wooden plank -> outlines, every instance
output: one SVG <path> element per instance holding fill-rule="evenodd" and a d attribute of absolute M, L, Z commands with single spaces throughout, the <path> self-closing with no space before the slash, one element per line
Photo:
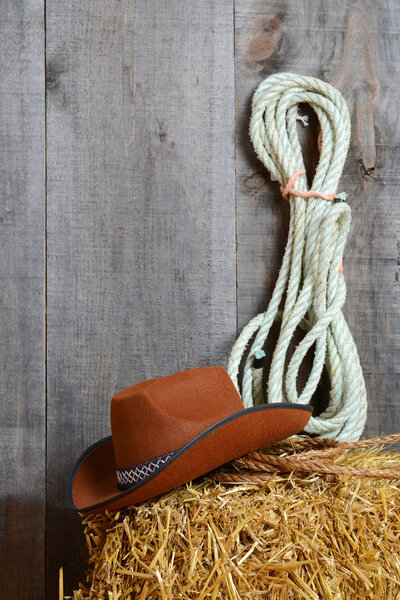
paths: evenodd
<path fill-rule="evenodd" d="M 266 308 L 282 257 L 287 235 L 288 207 L 280 196 L 277 184 L 264 177 L 263 168 L 256 158 L 247 134 L 251 97 L 258 83 L 272 73 L 291 71 L 320 77 L 339 87 L 348 102 L 353 126 L 351 147 L 342 177 L 343 188 L 348 193 L 352 209 L 352 224 L 344 255 L 345 274 L 348 290 L 344 313 L 356 342 L 365 376 L 369 400 L 368 424 L 364 433 L 369 436 L 400 431 L 399 391 L 400 387 L 400 253 L 400 205 L 398 201 L 399 176 L 399 121 L 397 116 L 400 99 L 399 79 L 400 19 L 397 3 L 392 1 L 383 5 L 369 1 L 340 0 L 334 3 L 317 0 L 310 5 L 299 0 L 271 4 L 258 0 L 237 0 L 235 4 L 235 68 L 237 119 L 236 152 L 237 156 L 238 256 L 238 316 L 240 329 L 256 314 Z"/>
<path fill-rule="evenodd" d="M 0 451 L 1 459 L 0 482 L 0 577 L 2 598 L 44 599 L 45 477 L 45 424 L 44 263 L 45 209 L 44 146 L 44 43 L 43 2 L 3 0 L 1 7 L 0 44 L 0 182 L 1 208 L 0 224 L 1 258 L 0 281 L 1 285 L 0 362 L 1 399 L 0 408 Z"/>
<path fill-rule="evenodd" d="M 233 9 L 231 0 L 208 2 L 155 1 L 94 3 L 88 0 L 58 0 L 47 5 L 48 143 L 48 540 L 48 597 L 55 597 L 57 568 L 63 563 L 67 594 L 83 577 L 87 559 L 78 517 L 66 506 L 65 491 L 67 473 L 83 448 L 109 432 L 110 398 L 116 391 L 144 379 L 202 365 L 225 364 L 236 333 L 236 280 L 235 251 Z"/>

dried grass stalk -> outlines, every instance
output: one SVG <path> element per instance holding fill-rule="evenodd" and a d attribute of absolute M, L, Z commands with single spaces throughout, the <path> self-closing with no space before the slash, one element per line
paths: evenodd
<path fill-rule="evenodd" d="M 260 473 L 266 479 L 261 483 L 222 484 L 213 480 L 221 471 L 181 487 L 160 497 L 122 511 L 86 517 L 83 522 L 90 556 L 87 583 L 74 592 L 74 600 L 192 599 L 209 600 L 269 599 L 344 600 L 364 598 L 400 600 L 400 481 L 343 475 L 341 469 L 333 475 Z M 349 451 L 328 455 L 331 462 L 338 467 L 362 470 L 370 469 L 400 472 L 400 453 L 384 451 L 375 444 L 370 447 L 365 444 Z M 337 444 L 326 440 L 320 445 L 299 439 L 297 447 L 293 447 L 293 440 L 268 450 L 268 454 L 282 455 L 286 453 L 325 452 L 337 448 Z"/>

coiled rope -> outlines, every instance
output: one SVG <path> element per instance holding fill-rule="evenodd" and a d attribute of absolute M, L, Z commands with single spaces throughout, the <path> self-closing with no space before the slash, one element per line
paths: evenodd
<path fill-rule="evenodd" d="M 321 80 L 290 73 L 281 73 L 269 77 L 259 85 L 253 96 L 250 134 L 256 153 L 273 177 L 280 182 L 282 194 L 290 201 L 290 221 L 288 239 L 280 271 L 267 310 L 253 318 L 243 330 L 233 347 L 227 369 L 246 407 L 262 402 L 287 402 L 308 404 L 316 389 L 325 365 L 331 383 L 329 403 L 325 411 L 317 417 L 311 417 L 306 429 L 307 433 L 347 441 L 359 439 L 365 425 L 367 404 L 365 383 L 356 347 L 341 310 L 345 301 L 346 287 L 341 260 L 350 225 L 351 212 L 343 194 L 336 194 L 348 148 L 350 136 L 350 119 L 346 103 L 338 90 Z M 316 113 L 321 129 L 320 156 L 313 182 L 309 189 L 297 131 L 298 103 L 308 103 Z M 263 346 L 275 319 L 281 319 L 280 334 L 273 354 L 268 378 L 266 399 L 262 399 L 262 362 L 264 355 Z M 298 395 L 296 380 L 302 362 L 308 350 L 315 343 L 312 368 L 304 389 Z M 285 373 L 285 360 L 293 334 L 298 326 L 306 332 L 291 357 Z M 241 391 L 238 382 L 239 365 L 253 336 L 255 336 L 245 362 Z M 283 312 L 278 310 L 286 290 Z"/>

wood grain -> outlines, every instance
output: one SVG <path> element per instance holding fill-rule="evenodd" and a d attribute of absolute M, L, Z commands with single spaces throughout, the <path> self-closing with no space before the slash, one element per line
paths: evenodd
<path fill-rule="evenodd" d="M 81 1 L 3 0 L 0 30 L 0 187 L 2 198 L 0 221 L 2 302 L 0 329 L 1 432 L 0 525 L 2 538 L 0 557 L 2 594 L 8 598 L 57 598 L 59 565 L 64 567 L 66 595 L 81 581 L 88 561 L 79 518 L 66 506 L 65 489 L 69 470 L 83 448 L 109 432 L 109 404 L 114 392 L 143 379 L 206 364 L 225 364 L 238 331 L 268 303 L 286 241 L 289 214 L 287 205 L 255 156 L 248 137 L 251 97 L 257 84 L 273 72 L 291 70 L 320 77 L 338 86 L 347 99 L 352 119 L 352 142 L 342 181 L 352 206 L 352 225 L 343 260 L 348 290 L 344 313 L 357 344 L 367 384 L 369 408 L 366 436 L 400 431 L 400 215 L 399 190 L 400 16 L 396 2 L 375 3 L 370 0 L 307 1 L 217 0 L 212 1 L 142 0 Z M 316 121 L 306 130 L 299 129 L 312 165 Z"/>
<path fill-rule="evenodd" d="M 352 209 L 352 224 L 344 255 L 344 268 L 348 290 L 344 313 L 357 345 L 367 385 L 369 408 L 366 436 L 400 431 L 400 364 L 398 358 L 400 354 L 400 205 L 398 197 L 400 178 L 397 166 L 400 158 L 398 141 L 400 132 L 398 108 L 400 102 L 399 71 L 400 14 L 394 1 L 384 4 L 367 1 L 309 2 L 302 1 L 267 3 L 259 1 L 237 0 L 235 14 L 235 71 L 237 111 L 236 126 L 238 233 L 238 312 L 239 330 L 253 316 L 266 308 L 278 271 L 287 237 L 288 207 L 280 196 L 277 184 L 271 181 L 256 158 L 247 134 L 251 97 L 257 84 L 272 73 L 290 71 L 317 76 L 337 86 L 348 102 L 352 120 L 352 141 L 342 180 L 342 187 L 347 192 Z"/>
<path fill-rule="evenodd" d="M 231 0 L 183 3 L 179 1 L 122 2 L 62 1 L 47 3 L 48 244 L 48 597 L 55 597 L 57 568 L 63 563 L 67 594 L 82 578 L 87 559 L 79 519 L 65 504 L 66 473 L 86 446 L 109 432 L 109 408 L 112 394 L 140 380 L 202 365 L 225 364 L 236 333 L 236 244 L 235 235 L 233 17 Z"/>
<path fill-rule="evenodd" d="M 0 365 L 0 453 L 1 457 L 0 480 L 0 576 L 1 598 L 32 599 L 44 598 L 45 580 L 45 546 L 44 542 L 45 520 L 45 417 L 44 268 L 45 215 L 44 132 L 45 117 L 44 94 L 44 7 L 42 2 L 4 0 L 1 5 L 0 44 L 0 193 L 1 197 L 0 220 L 1 260 L 0 280 L 1 284 L 0 338 L 1 342 Z"/>

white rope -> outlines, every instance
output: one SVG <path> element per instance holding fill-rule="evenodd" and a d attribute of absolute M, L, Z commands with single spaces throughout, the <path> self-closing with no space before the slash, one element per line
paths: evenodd
<path fill-rule="evenodd" d="M 312 194 L 307 198 L 292 193 L 288 197 L 290 204 L 290 223 L 287 245 L 277 281 L 267 310 L 251 320 L 241 333 L 232 350 L 227 370 L 239 392 L 238 367 L 250 341 L 255 336 L 245 363 L 241 393 L 246 408 L 257 402 L 287 402 L 308 404 L 318 385 L 324 364 L 331 383 L 329 406 L 319 417 L 311 417 L 306 429 L 307 433 L 349 441 L 359 439 L 365 425 L 367 404 L 365 384 L 356 347 L 341 310 L 346 297 L 346 286 L 341 267 L 341 258 L 350 226 L 351 212 L 348 203 L 327 200 Z M 350 120 L 346 103 L 338 90 L 321 80 L 290 73 L 272 75 L 260 84 L 253 96 L 250 135 L 257 155 L 276 180 L 285 188 L 292 177 L 292 186 L 301 193 L 309 193 L 306 174 L 297 172 L 305 169 L 297 131 L 298 103 L 308 103 L 316 113 L 321 127 L 322 142 L 319 163 L 310 189 L 333 198 L 336 194 L 350 139 Z M 262 368 L 253 368 L 254 357 L 262 360 L 264 343 L 275 319 L 281 319 L 280 334 L 273 354 L 268 380 L 266 400 L 262 398 Z M 299 369 L 306 353 L 314 343 L 315 347 L 312 369 L 302 392 L 298 395 L 296 382 Z M 285 360 L 294 331 L 299 327 L 307 331 L 291 357 L 285 373 Z M 278 310 L 286 290 L 283 312 Z M 293 186 L 293 174 L 297 180 Z"/>

